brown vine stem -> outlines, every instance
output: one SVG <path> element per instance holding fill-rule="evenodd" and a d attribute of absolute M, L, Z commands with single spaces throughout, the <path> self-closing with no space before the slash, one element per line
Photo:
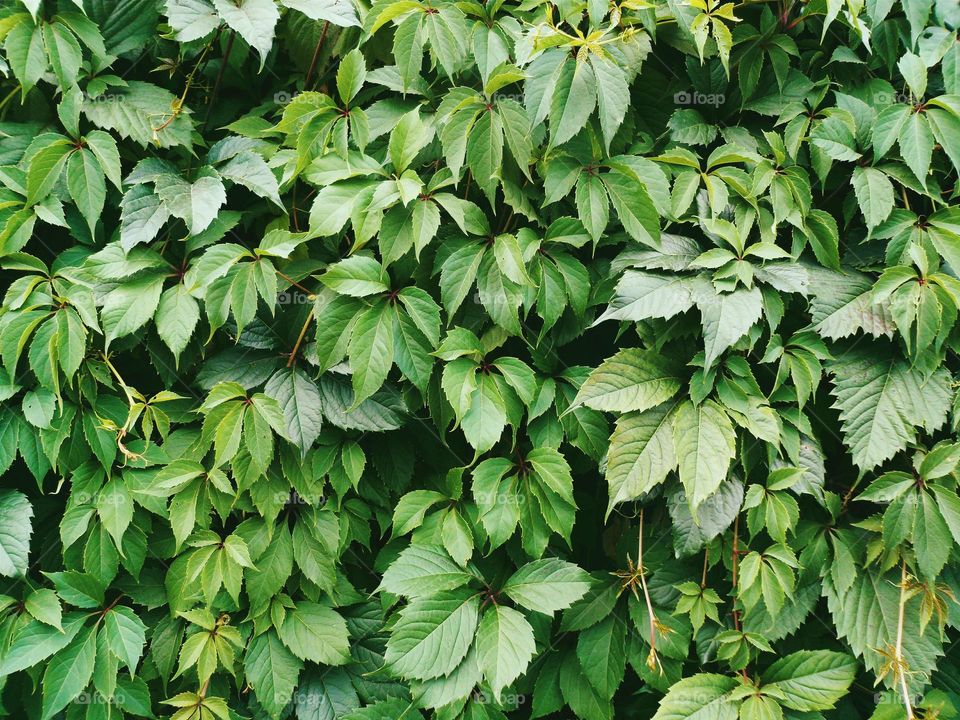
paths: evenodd
<path fill-rule="evenodd" d="M 737 632 L 741 632 L 740 612 L 736 607 L 738 596 L 739 560 L 739 515 L 737 515 L 734 522 L 732 549 L 732 601 L 733 605 L 731 613 L 735 628 Z M 748 678 L 747 668 L 743 668 L 740 672 L 742 678 L 747 682 Z"/>
<path fill-rule="evenodd" d="M 99 613 L 101 619 L 116 606 L 125 595 L 121 593 L 106 607 Z"/>
<path fill-rule="evenodd" d="M 305 337 L 308 328 L 313 318 L 314 312 L 312 307 L 302 327 L 298 337 L 288 359 L 287 366 L 288 368 L 292 367 L 295 361 L 302 343 Z"/>
<path fill-rule="evenodd" d="M 224 53 L 222 61 L 216 77 L 210 100 L 208 105 L 202 129 L 206 130 L 212 110 L 217 98 L 222 79 L 226 69 L 235 39 L 236 32 L 231 30 Z"/>
<path fill-rule="evenodd" d="M 914 720 L 915 717 L 910 697 L 910 693 L 906 678 L 907 672 L 907 664 L 903 655 L 903 638 L 907 587 L 908 581 L 906 562 L 901 560 L 901 570 L 900 593 L 898 607 L 898 617 L 896 643 L 894 649 L 894 671 L 899 681 L 906 716 L 906 720 Z"/>
<path fill-rule="evenodd" d="M 647 665 L 651 670 L 655 669 L 660 665 L 656 649 L 657 619 L 653 609 L 646 581 L 646 570 L 644 565 L 643 550 L 644 510 L 640 509 L 639 518 L 637 570 L 639 575 L 648 615 L 650 639 L 650 652 L 647 661 Z"/>
<path fill-rule="evenodd" d="M 277 275 L 289 283 L 294 287 L 311 296 L 315 295 L 314 293 L 285 274 L 277 270 Z"/>
<path fill-rule="evenodd" d="M 705 548 L 704 555 L 704 559 L 702 571 L 701 584 L 700 583 L 701 590 L 705 588 L 707 584 L 707 576 L 709 565 L 709 550 Z"/>
<path fill-rule="evenodd" d="M 141 460 L 143 455 L 130 451 L 124 443 L 124 438 L 132 427 L 134 416 L 133 412 L 134 408 L 137 403 L 131 392 L 131 388 L 123 379 L 116 368 L 111 362 L 107 353 L 101 353 L 102 358 L 112 374 L 120 385 L 127 400 L 129 411 L 123 425 L 115 430 L 116 434 L 116 444 L 118 449 L 124 458 L 124 464 L 129 460 Z"/>
<path fill-rule="evenodd" d="M 294 180 L 292 191 L 291 213 L 294 229 L 297 233 L 301 232 L 298 219 L 297 200 L 297 184 Z"/>
<path fill-rule="evenodd" d="M 108 355 L 106 353 L 102 353 L 102 359 L 120 385 L 126 397 L 128 404 L 132 409 L 136 402 L 137 401 L 133 398 L 129 387 L 110 360 Z M 129 429 L 125 424 L 123 429 L 125 430 Z"/>
<path fill-rule="evenodd" d="M 739 612 L 736 608 L 738 580 L 739 574 L 739 554 L 738 543 L 739 521 L 739 514 L 735 519 L 733 532 L 732 551 L 732 570 L 733 602 L 732 617 L 735 628 L 739 633 L 740 630 L 740 623 Z"/>
<path fill-rule="evenodd" d="M 311 81 L 315 71 L 322 47 L 326 38 L 330 25 L 329 21 L 325 21 L 321 34 L 319 38 L 308 70 L 305 78 L 304 87 L 305 90 L 309 90 L 311 85 Z"/>
<path fill-rule="evenodd" d="M 160 125 L 155 127 L 151 126 L 155 139 L 159 133 L 171 125 L 181 114 L 188 94 L 192 86 L 196 73 L 203 63 L 206 56 L 212 46 L 212 41 L 204 47 L 198 60 L 188 76 L 181 96 L 173 101 L 170 116 Z"/>

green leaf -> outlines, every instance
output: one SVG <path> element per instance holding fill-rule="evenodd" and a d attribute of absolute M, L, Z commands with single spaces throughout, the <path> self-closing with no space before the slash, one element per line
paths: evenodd
<path fill-rule="evenodd" d="M 137 245 L 152 241 L 171 215 L 170 211 L 157 195 L 146 185 L 136 185 L 124 194 L 121 204 L 120 244 L 124 250 L 128 251 Z"/>
<path fill-rule="evenodd" d="M 34 204 L 45 198 L 51 192 L 67 162 L 68 158 L 73 150 L 66 139 L 55 139 L 38 151 L 31 159 L 27 171 L 26 184 L 27 204 Z"/>
<path fill-rule="evenodd" d="M 80 70 L 82 59 L 82 49 L 74 36 L 63 23 L 55 21 L 47 23 L 41 23 L 45 48 L 52 68 L 62 89 L 67 89 L 75 84 Z"/>
<path fill-rule="evenodd" d="M 502 99 L 497 105 L 497 110 L 502 124 L 507 145 L 524 175 L 530 178 L 529 166 L 533 155 L 533 145 L 529 120 L 523 107 L 515 100 Z"/>
<path fill-rule="evenodd" d="M 608 152 L 613 138 L 623 121 L 630 102 L 630 94 L 625 71 L 609 59 L 600 59 L 596 55 L 590 54 L 590 63 L 595 75 L 598 105 L 597 110 L 603 134 L 604 142 Z"/>
<path fill-rule="evenodd" d="M 392 562 L 383 576 L 379 588 L 395 594 L 414 598 L 423 597 L 458 588 L 467 583 L 473 577 L 454 563 L 442 549 L 416 545 L 412 545 L 405 550 Z"/>
<path fill-rule="evenodd" d="M 224 179 L 242 185 L 259 196 L 269 199 L 280 208 L 284 207 L 279 194 L 279 188 L 277 180 L 269 166 L 263 158 L 250 151 L 242 151 L 218 168 L 217 173 Z"/>
<path fill-rule="evenodd" d="M 154 275 L 147 275 L 125 283 L 110 291 L 105 300 L 101 312 L 101 322 L 108 342 L 128 335 L 140 329 L 153 317 L 158 306 L 163 285 L 163 277 Z"/>
<path fill-rule="evenodd" d="M 6 675 L 23 670 L 59 653 L 70 645 L 84 626 L 86 615 L 78 612 L 70 612 L 63 616 L 61 625 L 62 630 L 52 625 L 35 622 L 25 625 L 12 637 L 12 641 L 0 660 L 0 672 Z"/>
<path fill-rule="evenodd" d="M 392 523 L 394 536 L 406 534 L 422 524 L 426 513 L 437 504 L 444 501 L 446 497 L 441 493 L 430 490 L 415 490 L 401 497 L 394 510 Z"/>
<path fill-rule="evenodd" d="M 695 298 L 697 306 L 700 311 L 703 328 L 705 351 L 705 368 L 710 369 L 717 358 L 726 350 L 746 334 L 754 324 L 760 320 L 763 310 L 762 296 L 759 288 L 739 289 L 729 293 L 717 293 L 711 288 L 698 288 Z"/>
<path fill-rule="evenodd" d="M 343 260 L 328 268 L 321 278 L 325 285 L 338 293 L 358 297 L 362 297 L 388 291 L 388 287 L 383 280 L 383 271 L 379 263 L 370 257 L 359 255 Z"/>
<path fill-rule="evenodd" d="M 874 302 L 872 281 L 870 277 L 851 271 L 843 273 L 819 273 L 813 284 L 814 295 L 811 301 L 811 314 L 815 329 L 820 335 L 828 339 L 837 340 L 862 330 L 872 336 L 893 335 L 894 324 L 888 307 Z"/>
<path fill-rule="evenodd" d="M 636 321 L 654 318 L 668 319 L 693 307 L 694 303 L 689 279 L 681 276 L 662 276 L 651 273 L 630 270 L 625 273 L 617 285 L 613 299 L 607 309 L 596 322 L 610 319 Z"/>
<path fill-rule="evenodd" d="M 167 90 L 151 83 L 130 79 L 124 86 L 111 87 L 111 96 L 105 99 L 85 98 L 83 112 L 91 122 L 100 128 L 116 131 L 122 138 L 130 139 L 144 147 L 154 144 L 162 148 L 181 146 L 190 147 L 193 124 L 187 110 L 178 114 L 173 112 L 177 98 Z"/>
<path fill-rule="evenodd" d="M 278 718 L 282 710 L 288 703 L 296 687 L 303 663 L 284 646 L 275 630 L 270 630 L 251 639 L 244 660 L 244 673 L 251 685 L 258 701 L 272 718 Z"/>
<path fill-rule="evenodd" d="M 520 605 L 530 610 L 549 615 L 568 607 L 585 595 L 590 588 L 591 581 L 587 573 L 575 565 L 555 558 L 534 561 L 523 566 L 509 578 L 503 586 L 502 591 Z"/>
<path fill-rule="evenodd" d="M 103 210 L 106 194 L 104 175 L 103 169 L 93 152 L 84 149 L 71 154 L 66 167 L 67 184 L 71 195 L 81 213 L 87 222 L 91 235 L 94 235 L 97 222 Z"/>
<path fill-rule="evenodd" d="M 595 689 L 581 668 L 578 658 L 571 653 L 566 658 L 561 667 L 559 679 L 560 690 L 563 698 L 578 717 L 590 718 L 592 720 L 614 720 L 614 710 L 612 704 L 604 699 Z"/>
<path fill-rule="evenodd" d="M 581 665 L 582 670 L 589 682 L 601 697 L 611 699 L 624 678 L 626 659 L 626 622 L 615 613 L 582 632 L 578 640 L 576 653 Z"/>
<path fill-rule="evenodd" d="M 336 77 L 338 92 L 342 102 L 349 104 L 363 85 L 366 77 L 366 66 L 362 53 L 356 48 L 343 57 L 339 64 Z"/>
<path fill-rule="evenodd" d="M 443 592 L 428 598 L 419 598 L 403 609 L 387 643 L 385 660 L 394 672 L 404 677 L 420 680 L 426 680 L 449 675 L 465 657 L 477 630 L 479 599 L 477 595 L 468 591 L 462 590 L 453 592 Z"/>
<path fill-rule="evenodd" d="M 466 564 L 472 556 L 474 551 L 474 542 L 471 528 L 461 514 L 455 510 L 450 510 L 445 515 L 441 530 L 441 536 L 445 549 L 455 561 L 461 564 Z"/>
<path fill-rule="evenodd" d="M 625 230 L 637 241 L 650 247 L 658 248 L 660 244 L 660 236 L 659 215 L 643 183 L 627 174 L 615 170 L 601 176 L 618 217 Z"/>
<path fill-rule="evenodd" d="M 926 118 L 919 113 L 912 113 L 907 119 L 900 131 L 898 142 L 902 157 L 922 185 L 926 184 L 927 173 L 931 162 L 935 141 Z"/>
<path fill-rule="evenodd" d="M 550 140 L 552 145 L 559 145 L 569 140 L 583 128 L 596 106 L 597 100 L 597 79 L 592 65 L 584 61 L 568 59 L 560 68 L 555 84 L 551 89 L 550 120 Z"/>
<path fill-rule="evenodd" d="M 826 710 L 833 708 L 836 702 L 844 696 L 857 675 L 858 665 L 855 659 L 843 653 L 822 650 L 812 651 L 799 651 L 778 660 L 763 673 L 763 687 L 776 690 L 776 698 L 786 707 L 803 712 Z"/>
<path fill-rule="evenodd" d="M 746 698 L 740 708 L 738 717 L 742 720 L 782 720 L 783 716 L 783 711 L 777 701 L 773 697 L 761 695 L 753 695 Z"/>
<path fill-rule="evenodd" d="M 876 168 L 868 167 L 857 167 L 853 169 L 852 182 L 858 203 L 868 228 L 872 228 L 878 225 L 888 217 L 893 209 L 894 201 L 893 187 L 886 175 Z"/>
<path fill-rule="evenodd" d="M 281 4 L 299 11 L 303 13 L 312 19 L 328 21 L 338 26 L 347 27 L 360 25 L 352 0 L 281 0 Z"/>
<path fill-rule="evenodd" d="M 883 158 L 892 147 L 899 137 L 900 133 L 910 114 L 910 106 L 900 103 L 895 103 L 884 109 L 879 113 L 872 129 L 872 135 L 874 154 L 876 160 Z"/>
<path fill-rule="evenodd" d="M 53 581 L 56 591 L 65 602 L 80 608 L 90 609 L 102 605 L 104 600 L 104 589 L 103 584 L 91 575 L 73 571 L 63 571 L 65 572 L 47 573 L 48 577 Z"/>
<path fill-rule="evenodd" d="M 606 475 L 609 491 L 608 515 L 616 505 L 636 499 L 665 481 L 669 473 L 678 467 L 677 455 L 674 448 L 674 437 L 673 424 L 675 420 L 677 404 L 671 403 L 658 406 L 641 413 L 630 413 L 620 418 L 611 437 L 607 461 Z"/>
<path fill-rule="evenodd" d="M 585 381 L 567 412 L 583 404 L 596 410 L 617 412 L 644 411 L 657 406 L 674 396 L 680 390 L 680 383 L 672 363 L 658 353 L 626 348 L 605 361 Z"/>
<path fill-rule="evenodd" d="M 323 400 L 316 383 L 298 368 L 293 367 L 279 370 L 268 381 L 264 389 L 265 393 L 277 401 L 285 418 L 288 438 L 304 453 L 313 445 L 320 433 L 322 426 L 322 414 Z"/>
<path fill-rule="evenodd" d="M 716 491 L 726 476 L 731 461 L 735 453 L 735 434 L 731 421 L 720 405 L 710 399 L 697 406 L 687 400 L 678 406 L 673 423 L 673 439 L 680 475 L 694 518 L 699 505 Z"/>
<path fill-rule="evenodd" d="M 691 513 L 684 490 L 677 488 L 668 496 L 668 506 L 673 528 L 673 542 L 675 554 L 679 557 L 686 557 L 701 551 L 705 545 L 730 527 L 734 522 L 743 505 L 744 495 L 743 484 L 736 478 L 729 478 L 722 482 L 717 492 L 708 498 L 698 507 L 696 521 Z"/>
<path fill-rule="evenodd" d="M 180 283 L 173 287 L 169 288 L 163 292 L 158 303 L 155 318 L 158 334 L 178 361 L 194 332 L 199 321 L 199 306 L 184 284 Z"/>
<path fill-rule="evenodd" d="M 111 652 L 127 666 L 131 673 L 135 672 L 136 668 L 144 647 L 146 627 L 142 622 L 129 608 L 122 606 L 116 606 L 104 615 L 104 632 Z"/>
<path fill-rule="evenodd" d="M 124 482 L 119 478 L 113 478 L 99 492 L 96 501 L 98 513 L 104 527 L 112 537 L 117 547 L 121 548 L 123 536 L 133 518 L 134 510 L 133 499 Z"/>
<path fill-rule="evenodd" d="M 835 405 L 840 411 L 844 441 L 848 446 L 855 462 L 863 471 L 873 469 L 913 442 L 919 428 L 932 433 L 945 422 L 952 394 L 949 384 L 949 374 L 941 369 L 928 376 L 905 361 L 878 348 L 872 354 L 861 348 L 850 351 L 827 366 L 834 378 L 833 394 L 836 399 Z"/>
<path fill-rule="evenodd" d="M 349 351 L 354 393 L 354 408 L 371 396 L 383 385 L 393 363 L 394 355 L 395 334 L 394 315 L 389 305 L 383 302 L 370 306 L 360 314 L 356 322 L 349 346 Z"/>
<path fill-rule="evenodd" d="M 702 673 L 681 680 L 672 685 L 662 700 L 653 720 L 718 720 L 736 720 L 738 713 L 738 703 L 730 697 L 731 692 L 737 685 L 736 680 L 726 676 Z"/>
<path fill-rule="evenodd" d="M 226 193 L 220 178 L 211 174 L 200 176 L 195 182 L 190 183 L 175 175 L 163 175 L 158 178 L 155 184 L 157 195 L 170 214 L 184 220 L 191 235 L 196 235 L 206 229 L 215 218 L 220 208 L 226 201 Z"/>
<path fill-rule="evenodd" d="M 420 712 L 413 708 L 411 703 L 405 700 L 392 699 L 374 703 L 373 705 L 351 712 L 343 716 L 341 720 L 392 720 L 400 717 L 411 720 L 422 720 L 423 716 Z"/>
<path fill-rule="evenodd" d="M 609 222 L 609 201 L 606 190 L 602 181 L 597 175 L 581 171 L 576 184 L 576 203 L 579 218 L 595 242 L 599 241 Z"/>
<path fill-rule="evenodd" d="M 900 574 L 885 576 L 872 570 L 862 570 L 845 593 L 838 595 L 832 586 L 824 585 L 831 615 L 839 637 L 845 640 L 856 655 L 862 659 L 868 671 L 878 674 L 888 661 L 883 651 L 894 646 L 897 636 L 899 599 L 900 593 L 896 585 Z M 921 600 L 916 597 L 909 600 L 905 606 L 902 642 L 904 658 L 913 672 L 921 678 L 934 668 L 943 650 L 941 641 L 932 627 L 921 629 L 919 608 Z M 888 687 L 897 686 L 898 682 L 888 674 L 883 679 Z"/>
<path fill-rule="evenodd" d="M 932 579 L 938 576 L 948 561 L 952 547 L 952 535 L 934 497 L 923 492 L 920 496 L 914 521 L 913 540 L 918 565 L 922 576 Z"/>
<path fill-rule="evenodd" d="M 301 602 L 287 612 L 283 622 L 278 631 L 281 640 L 298 658 L 326 665 L 342 665 L 350 660 L 347 625 L 343 618 L 331 608 L 311 602 Z"/>
<path fill-rule="evenodd" d="M 11 28 L 4 42 L 4 51 L 11 70 L 22 86 L 24 95 L 32 89 L 43 76 L 48 64 L 45 52 L 43 33 L 43 24 L 35 24 L 31 22 L 19 22 Z"/>
<path fill-rule="evenodd" d="M 419 111 L 415 109 L 402 117 L 390 134 L 388 149 L 390 160 L 394 167 L 395 173 L 400 174 L 413 162 L 417 155 L 431 140 L 433 136 L 433 130 L 420 118 Z"/>
<path fill-rule="evenodd" d="M 53 717 L 79 695 L 90 681 L 93 674 L 96 655 L 96 633 L 94 628 L 84 628 L 71 643 L 53 657 L 47 665 L 43 677 L 43 703 L 42 720 L 48 720 Z"/>
<path fill-rule="evenodd" d="M 473 176 L 492 204 L 494 200 L 497 183 L 503 162 L 504 130 L 502 121 L 499 114 L 490 109 L 480 113 L 472 127 L 467 140 L 466 159 Z"/>
<path fill-rule="evenodd" d="M 298 689 L 297 714 L 299 720 L 334 720 L 341 717 L 360 707 L 360 701 L 351 682 L 351 676 L 342 670 L 332 669 L 325 669 L 320 672 L 306 672 Z"/>
<path fill-rule="evenodd" d="M 0 491 L 0 574 L 9 577 L 21 577 L 27 574 L 30 542 L 32 527 L 33 508 L 26 495 L 18 491 L 7 489 Z"/>
<path fill-rule="evenodd" d="M 272 47 L 275 27 L 280 17 L 279 12 L 273 0 L 212 0 L 213 5 L 224 22 L 258 52 L 261 58 L 261 70 L 265 64 L 267 55 Z"/>
<path fill-rule="evenodd" d="M 836 221 L 829 213 L 819 210 L 811 210 L 807 217 L 807 224 L 806 235 L 819 262 L 826 267 L 840 271 L 839 240 L 839 232 Z"/>
<path fill-rule="evenodd" d="M 523 616 L 515 610 L 499 605 L 494 605 L 484 613 L 476 634 L 477 650 L 479 666 L 491 688 L 495 698 L 499 700 L 504 689 L 525 672 L 535 652 L 535 642 L 533 629 Z"/>
<path fill-rule="evenodd" d="M 506 407 L 504 399 L 492 375 L 481 374 L 477 379 L 476 389 L 471 394 L 461 424 L 466 439 L 478 453 L 488 450 L 498 441 L 506 424 Z"/>
<path fill-rule="evenodd" d="M 175 32 L 177 40 L 181 42 L 188 42 L 205 37 L 218 27 L 220 23 L 220 19 L 213 5 L 206 0 L 165 0 L 164 7 L 168 23 Z"/>
<path fill-rule="evenodd" d="M 46 588 L 39 588 L 28 595 L 24 602 L 24 607 L 30 615 L 41 622 L 56 628 L 62 632 L 62 611 L 59 599 L 53 590 Z"/>

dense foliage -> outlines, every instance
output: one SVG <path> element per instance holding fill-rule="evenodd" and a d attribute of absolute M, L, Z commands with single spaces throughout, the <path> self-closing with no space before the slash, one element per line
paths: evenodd
<path fill-rule="evenodd" d="M 960 347 L 960 4 L 953 0 L 522 0 L 4 0 L 0 5 L 0 574 L 0 696 L 7 715 L 33 719 L 507 720 L 536 718 L 750 720 L 954 718 L 960 710 L 960 662 L 949 653 L 960 636 L 960 406 L 955 393 Z"/>

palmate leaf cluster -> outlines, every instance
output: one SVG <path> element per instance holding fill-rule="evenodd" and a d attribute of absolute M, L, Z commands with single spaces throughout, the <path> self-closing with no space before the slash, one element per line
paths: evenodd
<path fill-rule="evenodd" d="M 0 708 L 8 717 L 79 720 L 169 717 L 175 720 L 419 720 L 950 718 L 960 713 L 960 555 L 958 321 L 960 302 L 960 7 L 955 0 L 755 2 L 620 0 L 5 0 L 0 6 L 0 572 Z"/>

